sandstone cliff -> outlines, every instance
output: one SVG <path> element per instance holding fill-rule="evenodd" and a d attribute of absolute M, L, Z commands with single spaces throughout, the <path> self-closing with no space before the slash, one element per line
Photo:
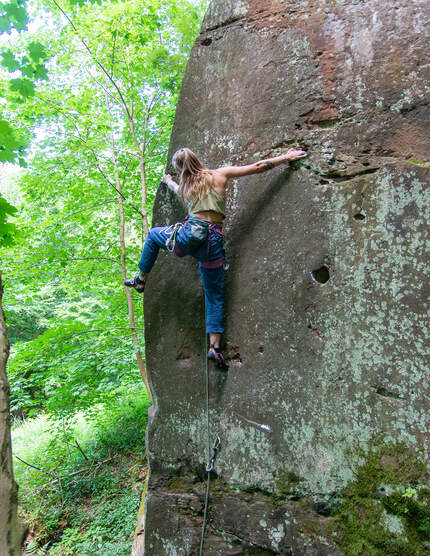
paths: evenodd
<path fill-rule="evenodd" d="M 418 517 L 410 520 L 410 499 L 425 513 L 429 495 L 420 485 L 425 484 L 429 445 L 428 282 L 429 159 L 429 54 L 430 4 L 425 0 L 368 1 L 352 0 L 213 0 L 190 57 L 177 110 L 169 157 L 180 146 L 189 146 L 211 166 L 246 163 L 283 152 L 291 145 L 308 149 L 310 156 L 290 169 L 282 168 L 232 183 L 228 193 L 226 297 L 226 352 L 231 360 L 228 375 L 209 367 L 211 440 L 218 430 L 223 444 L 216 461 L 204 554 L 426 554 L 429 548 Z M 198 555 L 204 496 L 206 439 L 204 303 L 195 261 L 161 254 L 145 292 L 146 352 L 155 408 L 147 437 L 150 475 L 145 511 L 145 555 Z M 173 195 L 162 186 L 157 195 L 154 223 L 162 226 L 182 218 L 183 212 Z"/>

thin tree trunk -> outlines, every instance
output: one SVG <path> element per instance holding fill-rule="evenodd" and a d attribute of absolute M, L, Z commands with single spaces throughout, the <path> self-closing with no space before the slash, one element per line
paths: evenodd
<path fill-rule="evenodd" d="M 118 163 L 115 150 L 115 143 L 112 131 L 111 134 L 111 157 L 114 168 L 115 181 L 117 192 L 117 196 L 120 218 L 120 237 L 121 259 L 121 273 L 123 281 L 127 278 L 126 257 L 125 232 L 125 221 L 123 199 L 121 191 L 121 181 L 119 175 Z M 144 362 L 141 351 L 135 323 L 134 307 L 130 289 L 124 286 L 124 290 L 127 301 L 130 326 L 133 341 L 136 348 L 136 356 L 140 373 L 145 383 L 149 396 L 152 398 Z M 106 101 L 109 113 L 110 113 L 109 99 L 106 94 Z"/>
<path fill-rule="evenodd" d="M 146 239 L 149 232 L 149 227 L 147 215 L 145 207 L 147 200 L 146 173 L 145 161 L 144 156 L 144 152 L 140 148 L 139 155 L 139 161 L 141 184 L 141 199 L 142 205 L 141 209 L 144 215 L 143 220 L 143 227 Z"/>
<path fill-rule="evenodd" d="M 142 222 L 144 233 L 144 238 L 142 238 L 142 244 L 149 231 L 149 226 L 146 209 L 145 208 L 147 200 L 147 187 L 146 176 L 145 153 L 145 147 L 146 145 L 145 140 L 141 145 L 136 135 L 134 119 L 134 107 L 132 102 L 128 114 L 128 119 L 130 131 L 139 157 L 139 169 L 141 189 L 141 204 L 142 202 L 141 210 L 143 214 L 142 218 Z M 153 101 L 148 106 L 145 118 L 145 131 L 147 128 L 149 118 L 153 105 Z"/>
<path fill-rule="evenodd" d="M 2 300 L 3 290 L 0 271 L 0 551 L 0 555 L 16 556 L 20 555 L 23 537 L 23 530 L 18 520 L 17 512 L 18 502 L 17 496 L 18 488 L 14 478 L 12 463 L 10 405 L 10 390 L 6 372 L 6 365 L 9 354 L 9 344 L 7 336 L 5 319 L 2 307 Z"/>

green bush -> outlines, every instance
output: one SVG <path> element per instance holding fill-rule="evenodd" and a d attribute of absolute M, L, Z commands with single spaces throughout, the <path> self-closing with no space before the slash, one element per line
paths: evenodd
<path fill-rule="evenodd" d="M 150 400 L 141 386 L 133 390 L 119 393 L 117 399 L 106 404 L 95 407 L 90 414 L 80 414 L 68 419 L 55 419 L 42 415 L 34 419 L 14 424 L 13 432 L 13 453 L 26 463 L 15 458 L 15 473 L 19 487 L 21 512 L 34 538 L 33 544 L 39 549 L 44 548 L 46 554 L 59 555 L 111 555 L 120 556 L 129 554 L 142 487 L 142 471 L 145 467 L 145 431 Z"/>

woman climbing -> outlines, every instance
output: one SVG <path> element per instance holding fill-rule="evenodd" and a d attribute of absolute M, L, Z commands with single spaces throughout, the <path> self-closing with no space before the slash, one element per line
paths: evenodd
<path fill-rule="evenodd" d="M 188 206 L 189 214 L 184 222 L 167 227 L 152 228 L 147 237 L 138 266 L 140 271 L 138 276 L 132 279 L 123 281 L 125 286 L 132 287 L 141 294 L 144 290 L 146 279 L 154 264 L 160 248 L 172 251 L 179 256 L 191 255 L 198 261 L 205 294 L 207 319 L 206 330 L 210 338 L 210 345 L 207 357 L 223 370 L 227 370 L 228 366 L 221 350 L 221 336 L 224 331 L 223 325 L 224 271 L 224 252 L 222 230 L 222 222 L 225 216 L 226 198 L 226 189 L 229 179 L 261 173 L 280 165 L 307 156 L 306 151 L 293 149 L 280 156 L 263 160 L 244 166 L 228 166 L 212 170 L 206 167 L 189 148 L 181 148 L 173 156 L 172 163 L 179 176 L 179 184 L 173 181 L 170 175 L 165 175 L 162 180 L 169 188 L 179 195 L 180 199 Z"/>

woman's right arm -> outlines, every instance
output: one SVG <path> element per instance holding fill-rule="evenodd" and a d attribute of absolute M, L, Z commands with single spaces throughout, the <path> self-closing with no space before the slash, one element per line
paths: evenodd
<path fill-rule="evenodd" d="M 286 153 L 277 157 L 261 160 L 253 164 L 242 166 L 231 166 L 218 168 L 217 172 L 227 179 L 241 177 L 249 175 L 261 173 L 271 169 L 278 165 L 302 158 L 307 156 L 307 152 L 302 150 L 291 149 Z"/>
<path fill-rule="evenodd" d="M 167 174 L 165 175 L 164 175 L 161 181 L 161 182 L 166 184 L 174 193 L 178 194 L 179 189 L 179 185 L 175 182 L 172 179 L 171 175 Z"/>

